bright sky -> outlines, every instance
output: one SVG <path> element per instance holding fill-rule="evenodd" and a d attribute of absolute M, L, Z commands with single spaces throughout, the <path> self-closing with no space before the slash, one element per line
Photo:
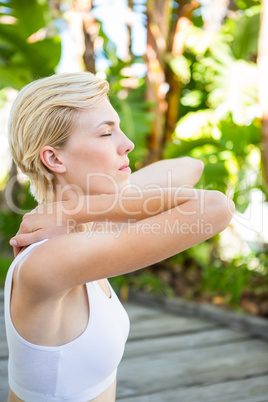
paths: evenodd
<path fill-rule="evenodd" d="M 102 21 L 102 28 L 104 32 L 116 46 L 116 53 L 119 58 L 124 58 L 127 53 L 127 30 L 126 21 L 132 21 L 132 50 L 135 55 L 140 56 L 144 54 L 146 49 L 146 37 L 145 18 L 144 13 L 146 0 L 136 0 L 133 7 L 134 13 L 130 13 L 128 9 L 126 0 L 94 0 L 94 7 L 92 12 L 96 19 Z M 76 47 L 70 31 L 68 29 L 67 25 L 62 25 L 62 30 L 61 34 L 62 42 L 62 58 L 56 72 L 66 72 L 79 71 L 79 67 L 76 60 Z M 104 70 L 107 66 L 107 61 L 99 57 L 96 61 L 97 70 Z"/>
<path fill-rule="evenodd" d="M 144 17 L 145 5 L 146 1 L 144 0 L 134 1 L 134 14 L 129 13 L 126 0 L 95 0 L 94 3 L 93 15 L 99 20 L 103 21 L 103 29 L 107 36 L 116 44 L 117 50 L 117 56 L 121 58 L 126 55 L 127 39 L 126 31 L 127 32 L 125 21 L 129 20 L 133 22 L 132 31 L 132 50 L 135 55 L 144 55 L 146 48 L 146 30 L 144 26 Z"/>

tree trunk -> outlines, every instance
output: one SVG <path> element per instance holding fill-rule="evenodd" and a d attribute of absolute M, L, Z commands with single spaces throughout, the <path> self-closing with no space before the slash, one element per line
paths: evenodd
<path fill-rule="evenodd" d="M 182 0 L 175 12 L 171 7 L 170 2 L 163 0 L 148 0 L 147 5 L 147 49 L 146 53 L 147 69 L 147 100 L 155 102 L 153 111 L 155 118 L 152 131 L 148 139 L 149 156 L 146 162 L 148 164 L 153 162 L 162 158 L 163 153 L 163 149 L 167 141 L 170 141 L 178 119 L 180 95 L 181 95 L 181 86 L 179 81 L 167 63 L 167 57 L 172 57 L 181 55 L 183 51 L 183 45 L 186 31 L 191 22 L 192 11 L 200 5 L 197 1 Z"/>
<path fill-rule="evenodd" d="M 167 110 L 167 103 L 165 98 L 168 87 L 164 71 L 165 63 L 164 57 L 167 49 L 167 39 L 169 31 L 169 20 L 171 8 L 170 3 L 163 0 L 147 0 L 147 48 L 146 53 L 147 75 L 147 90 L 146 99 L 154 103 L 155 105 L 152 111 L 155 115 L 155 119 L 153 124 L 152 131 L 148 138 L 149 157 L 147 158 L 146 165 L 162 158 L 162 148 L 165 123 L 165 114 Z"/>
<path fill-rule="evenodd" d="M 262 136 L 261 149 L 263 162 L 264 174 L 264 178 L 266 186 L 268 186 L 268 82 L 267 78 L 268 64 L 268 50 L 267 46 L 268 40 L 268 0 L 263 0 L 263 5 L 261 19 L 261 24 L 259 40 L 258 58 L 259 78 L 259 100 L 260 106 L 262 110 Z"/>
<path fill-rule="evenodd" d="M 128 53 L 127 51 L 126 61 L 129 60 L 133 59 L 134 56 L 132 50 L 132 42 L 131 38 L 132 30 L 132 26 L 133 22 L 132 17 L 134 12 L 133 9 L 133 0 L 128 0 L 127 2 L 128 6 L 128 10 L 126 19 L 127 33 L 127 47 Z"/>
<path fill-rule="evenodd" d="M 71 11 L 68 12 L 69 26 L 74 38 L 76 45 L 78 60 L 80 67 L 81 71 L 86 70 L 95 73 L 94 43 L 98 35 L 99 29 L 99 24 L 91 14 L 92 7 L 92 0 L 84 1 L 86 0 L 75 0 L 72 5 Z"/>
<path fill-rule="evenodd" d="M 168 64 L 166 66 L 166 79 L 169 86 L 169 90 L 167 94 L 167 102 L 168 106 L 166 115 L 165 128 L 163 139 L 163 148 L 166 143 L 171 141 L 172 133 L 173 135 L 179 116 L 179 108 L 181 93 L 181 84 L 177 76 L 173 72 Z M 183 54 L 184 47 L 184 43 L 188 29 L 192 24 L 191 20 L 193 11 L 199 7 L 199 3 L 195 0 L 190 3 L 185 2 L 181 2 L 178 11 L 178 20 L 175 29 L 171 30 L 169 37 L 168 51 L 174 58 Z"/>

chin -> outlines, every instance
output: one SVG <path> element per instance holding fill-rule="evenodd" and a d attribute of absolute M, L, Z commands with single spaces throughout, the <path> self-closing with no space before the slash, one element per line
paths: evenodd
<path fill-rule="evenodd" d="M 120 183 L 118 183 L 119 190 L 121 190 L 126 187 L 127 188 L 130 184 L 130 180 L 128 179 Z"/>
<path fill-rule="evenodd" d="M 89 195 L 110 194 L 114 194 L 118 193 L 129 186 L 130 182 L 129 177 L 128 177 L 123 180 L 117 180 L 114 178 L 97 182 L 96 181 L 92 182 L 91 181 L 91 186 L 88 186 L 87 189 L 86 193 Z"/>

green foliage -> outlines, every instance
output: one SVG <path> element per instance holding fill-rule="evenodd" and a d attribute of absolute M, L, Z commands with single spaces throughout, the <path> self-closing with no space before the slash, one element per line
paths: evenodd
<path fill-rule="evenodd" d="M 239 11 L 241 10 L 242 11 L 247 10 L 247 9 L 252 7 L 253 6 L 259 5 L 261 2 L 258 0 L 234 0 L 234 4 Z"/>
<path fill-rule="evenodd" d="M 169 285 L 165 283 L 153 273 L 146 270 L 144 270 L 137 273 L 120 276 L 109 279 L 115 291 L 119 292 L 122 287 L 125 286 L 130 287 L 134 290 L 140 290 L 151 293 L 156 294 L 160 294 L 165 295 L 169 297 L 174 296 L 174 293 L 172 289 Z"/>
<path fill-rule="evenodd" d="M 199 244 L 181 253 L 170 258 L 170 262 L 175 266 L 179 265 L 184 267 L 184 270 L 189 269 L 189 266 L 199 267 L 201 271 L 201 282 L 195 286 L 194 290 L 189 293 L 201 296 L 205 295 L 211 299 L 219 296 L 223 298 L 225 303 L 238 310 L 242 295 L 245 289 L 251 289 L 256 293 L 266 291 L 268 284 L 268 259 L 267 248 L 263 247 L 257 251 L 252 251 L 246 255 L 238 255 L 231 259 L 223 259 L 218 245 L 219 234 L 205 242 Z M 187 260 L 187 268 L 185 263 Z"/>
<path fill-rule="evenodd" d="M 255 152 L 259 161 L 260 127 L 259 120 L 255 120 L 248 126 L 242 126 L 235 124 L 230 116 L 224 120 L 217 121 L 212 113 L 208 110 L 188 113 L 179 121 L 177 128 L 178 135 L 175 141 L 167 145 L 165 149 L 165 158 L 170 158 L 188 155 L 203 160 L 205 167 L 202 177 L 199 183 L 199 187 L 210 189 L 215 189 L 225 193 L 228 192 L 233 196 L 238 212 L 244 212 L 248 205 L 250 192 L 251 189 L 259 186 L 262 181 L 261 174 L 258 164 L 251 161 L 251 155 Z M 247 184 L 245 181 L 252 170 L 256 172 L 254 180 Z M 184 132 L 193 134 L 188 139 L 181 139 L 180 135 Z M 240 195 L 243 188 L 243 199 Z"/>
<path fill-rule="evenodd" d="M 199 291 L 201 292 L 208 291 L 211 297 L 218 295 L 224 296 L 226 302 L 233 307 L 238 307 L 241 297 L 243 291 L 257 275 L 266 276 L 267 278 L 267 255 L 266 257 L 266 261 L 263 261 L 264 264 L 262 273 L 257 274 L 254 270 L 249 269 L 253 260 L 261 265 L 261 261 L 264 260 L 264 254 L 251 252 L 248 256 L 238 256 L 227 262 L 223 262 L 222 259 L 218 258 L 213 259 L 209 264 L 204 264 L 202 272 L 202 280 Z"/>
<path fill-rule="evenodd" d="M 157 294 L 163 294 L 167 296 L 173 296 L 174 294 L 173 290 L 168 285 L 164 283 L 156 276 L 154 274 L 147 271 L 143 271 L 137 276 L 133 276 L 132 281 L 132 285 L 133 289 L 138 290 L 142 290 L 150 292 Z"/>
<path fill-rule="evenodd" d="M 52 23 L 52 18 L 48 2 L 44 0 L 7 0 L 4 2 L 0 2 L 0 102 L 2 106 L 5 102 L 6 98 L 6 88 L 9 87 L 19 89 L 30 82 L 41 77 L 50 75 L 55 73 L 55 69 L 60 59 L 61 53 L 61 43 L 56 31 Z M 2 257 L 0 264 L 1 273 L 5 272 L 6 267 L 12 257 L 12 249 L 9 245 L 9 239 L 18 231 L 21 221 L 22 215 L 35 207 L 36 203 L 31 196 L 29 192 L 29 184 L 20 185 L 17 183 L 14 188 L 12 195 L 14 203 L 22 212 L 20 215 L 5 207 L 4 195 L 3 191 L 1 195 L 0 230 L 0 236 L 1 252 L 8 257 Z M 8 174 L 5 183 L 1 183 L 1 186 L 4 190 L 8 180 Z"/>
<path fill-rule="evenodd" d="M 28 0 L 24 1 L 16 0 L 9 0 L 0 3 L 0 14 L 1 18 L 0 33 L 0 83 L 1 87 L 9 86 L 14 88 L 19 89 L 26 84 L 36 79 L 53 74 L 60 59 L 61 51 L 61 46 L 60 39 L 56 34 L 55 30 L 52 25 L 52 19 L 49 7 L 48 2 L 39 0 Z M 41 34 L 35 38 L 32 35 L 39 31 Z M 43 33 L 39 30 L 43 29 Z M 50 23 L 49 29 L 47 28 Z"/>
<path fill-rule="evenodd" d="M 237 4 L 245 11 L 234 12 L 231 17 L 226 19 L 219 34 L 209 35 L 197 24 L 191 28 L 185 42 L 185 48 L 182 56 L 169 61 L 170 66 L 182 83 L 182 95 L 180 101 L 180 117 L 175 130 L 172 142 L 165 145 L 164 158 L 172 158 L 187 155 L 201 159 L 206 166 L 198 187 L 219 190 L 231 196 L 234 200 L 238 211 L 244 213 L 249 203 L 252 188 L 260 188 L 268 196 L 267 188 L 262 183 L 262 174 L 260 150 L 261 136 L 261 123 L 257 113 L 258 93 L 257 88 L 258 84 L 256 59 L 260 21 L 260 4 L 249 0 L 238 0 Z M 211 296 L 222 294 L 227 303 L 237 307 L 243 291 L 255 275 L 258 266 L 268 266 L 267 258 L 262 258 L 265 253 L 257 255 L 253 252 L 247 256 L 239 256 L 228 262 L 222 261 L 218 254 L 219 249 L 216 236 L 208 241 L 183 252 L 171 259 L 174 264 L 188 265 L 189 257 L 202 271 L 202 281 L 198 293 L 209 292 Z M 252 259 L 257 261 L 255 268 L 249 269 Z"/>
<path fill-rule="evenodd" d="M 258 40 L 260 25 L 260 21 L 261 5 L 253 5 L 245 10 L 244 14 L 237 18 L 233 20 L 229 19 L 223 27 L 223 32 L 230 37 L 231 41 L 230 45 L 232 52 L 236 59 L 250 60 L 257 55 L 258 45 Z"/>
<path fill-rule="evenodd" d="M 14 236 L 18 231 L 24 214 L 31 211 L 37 204 L 31 195 L 29 191 L 29 182 L 26 182 L 19 186 L 16 186 L 16 190 L 12 193 L 12 201 L 14 204 L 21 212 L 20 214 L 13 211 L 9 208 L 1 208 L 0 215 L 0 246 L 1 250 L 0 263 L 0 288 L 4 286 L 5 278 L 9 267 L 13 259 L 13 248 L 9 244 L 10 238 Z M 3 191 L 0 195 L 0 205 L 5 205 Z"/>
<path fill-rule="evenodd" d="M 5 280 L 8 269 L 12 261 L 12 258 L 6 258 L 0 257 L 0 287 L 1 289 L 4 285 Z"/>
<path fill-rule="evenodd" d="M 267 197 L 267 191 L 261 186 L 262 182 L 260 160 L 261 125 L 256 110 L 258 101 L 256 60 L 260 11 L 260 5 L 254 5 L 242 13 L 235 13 L 233 18 L 227 18 L 220 32 L 212 36 L 208 36 L 201 27 L 193 26 L 190 30 L 185 42 L 185 50 L 183 55 L 169 61 L 174 73 L 181 79 L 182 87 L 182 96 L 180 102 L 180 117 L 175 130 L 172 143 L 167 143 L 164 152 L 164 158 L 178 157 L 186 155 L 201 159 L 205 165 L 204 173 L 198 187 L 214 189 L 229 193 L 233 197 L 239 212 L 244 212 L 248 205 L 250 190 L 255 187 L 262 188 Z M 256 171 L 255 180 L 241 190 L 241 184 L 246 180 L 249 172 Z"/>
<path fill-rule="evenodd" d="M 143 160 L 144 161 L 148 154 L 147 143 L 146 137 L 151 128 L 154 117 L 150 111 L 151 103 L 139 100 L 143 98 L 146 86 L 142 85 L 136 89 L 130 91 L 125 99 L 120 99 L 120 92 L 110 98 L 112 104 L 118 113 L 121 121 L 120 125 L 123 132 L 134 142 L 135 146 L 134 150 L 131 152 L 130 165 L 133 172 Z"/>
<path fill-rule="evenodd" d="M 0 237 L 1 251 L 7 255 L 11 257 L 12 249 L 9 243 L 9 239 L 15 235 L 19 229 L 20 224 L 22 220 L 23 215 L 28 212 L 35 208 L 37 204 L 31 195 L 29 191 L 29 182 L 25 182 L 24 184 L 20 185 L 16 191 L 12 195 L 12 201 L 16 207 L 21 213 L 14 212 L 11 208 L 2 208 L 0 215 Z M 1 204 L 5 204 L 3 200 L 1 200 Z M 2 192 L 2 197 L 4 195 Z"/>
<path fill-rule="evenodd" d="M 189 63 L 186 57 L 182 55 L 181 55 L 171 59 L 169 63 L 172 70 L 183 84 L 188 84 L 190 80 L 191 76 L 190 68 L 189 67 Z"/>

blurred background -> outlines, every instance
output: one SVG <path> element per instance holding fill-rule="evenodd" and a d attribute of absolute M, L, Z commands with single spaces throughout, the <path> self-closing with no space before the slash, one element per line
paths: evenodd
<path fill-rule="evenodd" d="M 36 203 L 29 193 L 29 182 L 13 164 L 8 150 L 7 123 L 9 111 L 19 89 L 31 81 L 56 73 L 89 70 L 108 80 L 111 88 L 110 101 L 120 115 L 122 129 L 137 146 L 130 155 L 132 172 L 158 160 L 186 156 L 202 159 L 206 167 L 197 187 L 220 190 L 235 200 L 236 212 L 230 226 L 219 235 L 169 259 L 136 273 L 110 279 L 124 301 L 130 288 L 203 302 L 209 302 L 227 309 L 268 317 L 268 78 L 268 47 L 268 9 L 266 0 L 262 3 L 257 0 L 183 0 L 179 1 L 147 0 L 1 0 L 0 5 L 0 246 L 0 287 L 4 282 L 6 272 L 14 256 L 8 241 L 17 231 L 23 215 L 35 207 Z"/>

